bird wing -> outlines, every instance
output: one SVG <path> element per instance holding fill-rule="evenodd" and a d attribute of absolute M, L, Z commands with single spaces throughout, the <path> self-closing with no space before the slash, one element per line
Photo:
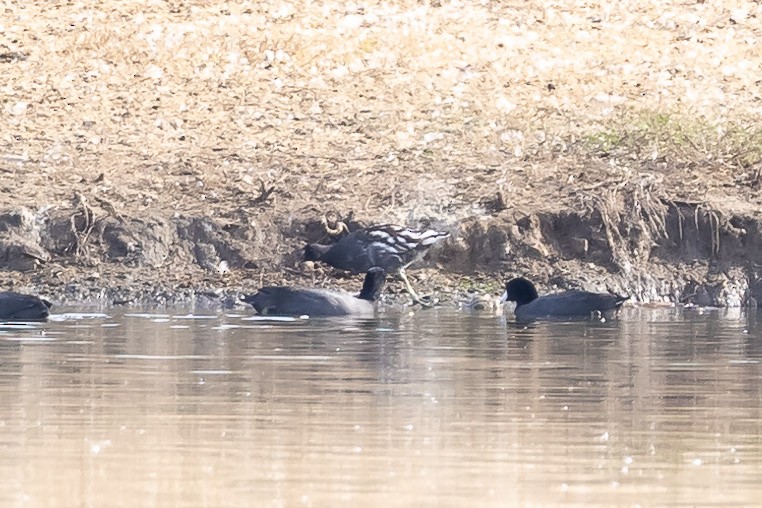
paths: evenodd
<path fill-rule="evenodd" d="M 365 244 L 365 251 L 372 265 L 382 267 L 389 271 L 411 263 L 424 254 L 426 250 L 439 240 L 450 236 L 449 233 L 432 230 L 420 230 L 389 224 L 383 224 L 370 227 L 363 230 L 362 240 Z"/>
<path fill-rule="evenodd" d="M 370 227 L 364 230 L 371 241 L 379 242 L 393 246 L 399 251 L 415 250 L 429 247 L 440 240 L 449 237 L 450 233 L 433 230 L 420 230 L 389 224 L 384 224 Z"/>
<path fill-rule="evenodd" d="M 594 311 L 605 312 L 613 310 L 620 306 L 625 299 L 616 295 L 605 293 L 597 293 L 575 290 L 557 294 L 553 294 L 540 297 L 527 304 L 523 305 L 517 309 L 517 315 L 522 314 L 522 317 L 576 316 L 588 316 Z"/>
<path fill-rule="evenodd" d="M 351 271 L 355 273 L 363 273 L 374 267 L 380 267 L 389 272 L 396 270 L 405 265 L 409 264 L 425 253 L 426 249 L 440 239 L 447 237 L 449 233 L 430 230 L 422 231 L 389 224 L 381 224 L 357 230 L 345 236 L 327 252 L 321 256 L 321 260 L 335 267 Z"/>
<path fill-rule="evenodd" d="M 255 294 L 245 297 L 244 301 L 252 305 L 261 315 L 281 315 L 340 316 L 349 314 L 360 313 L 373 307 L 368 302 L 362 301 L 350 294 L 322 289 L 308 288 L 297 288 L 273 286 L 263 288 Z"/>
<path fill-rule="evenodd" d="M 13 292 L 0 293 L 0 317 L 4 319 L 27 318 L 33 319 L 41 317 L 47 317 L 48 310 L 51 306 L 50 302 L 43 300 L 31 295 L 27 295 Z"/>

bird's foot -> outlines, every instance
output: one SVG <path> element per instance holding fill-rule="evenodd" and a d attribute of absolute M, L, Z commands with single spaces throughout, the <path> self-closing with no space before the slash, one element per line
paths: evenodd
<path fill-rule="evenodd" d="M 436 305 L 440 301 L 432 295 L 425 295 L 421 297 L 417 294 L 410 284 L 405 273 L 404 267 L 399 270 L 399 275 L 404 284 L 406 289 L 412 300 L 414 305 L 416 304 L 420 305 L 424 308 L 430 308 Z"/>
<path fill-rule="evenodd" d="M 421 296 L 415 295 L 411 295 L 411 300 L 412 298 L 413 305 L 419 305 L 424 308 L 431 308 L 439 304 L 439 299 L 433 295 L 425 295 Z"/>
<path fill-rule="evenodd" d="M 419 298 L 419 303 L 422 307 L 427 308 L 431 308 L 439 304 L 439 299 L 433 295 L 424 295 Z"/>

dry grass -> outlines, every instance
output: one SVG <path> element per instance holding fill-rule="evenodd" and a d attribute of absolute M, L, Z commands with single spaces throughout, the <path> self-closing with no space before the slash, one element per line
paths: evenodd
<path fill-rule="evenodd" d="M 650 111 L 642 111 L 637 113 L 627 112 L 618 119 L 608 124 L 607 129 L 592 133 L 585 138 L 585 151 L 596 153 L 602 157 L 626 157 L 638 162 L 661 161 L 675 167 L 688 165 L 695 169 L 700 165 L 711 166 L 734 171 L 755 169 L 762 159 L 762 127 L 750 119 L 743 122 L 736 120 L 721 123 L 717 121 L 711 122 L 700 116 Z"/>
<path fill-rule="evenodd" d="M 412 223 L 421 218 L 458 218 L 485 211 L 482 203 L 501 189 L 510 206 L 556 207 L 573 199 L 572 191 L 590 191 L 651 178 L 683 198 L 759 207 L 760 113 L 759 70 L 762 66 L 762 13 L 757 2 L 628 1 L 382 2 L 225 2 L 142 1 L 104 2 L 87 0 L 75 2 L 4 2 L 0 33 L 0 83 L 3 99 L 0 118 L 0 205 L 69 203 L 75 192 L 98 194 L 126 214 L 168 212 L 224 215 L 266 203 L 279 214 L 353 210 L 359 215 Z"/>

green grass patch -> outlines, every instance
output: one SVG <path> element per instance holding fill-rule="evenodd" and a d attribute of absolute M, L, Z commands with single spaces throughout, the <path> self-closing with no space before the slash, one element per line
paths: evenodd
<path fill-rule="evenodd" d="M 746 168 L 762 161 L 762 122 L 748 120 L 744 121 L 738 120 L 719 122 L 688 114 L 650 111 L 624 113 L 609 124 L 582 137 L 581 141 L 582 149 L 600 156 L 629 157 L 638 161 L 661 160 L 677 164 L 707 164 Z"/>

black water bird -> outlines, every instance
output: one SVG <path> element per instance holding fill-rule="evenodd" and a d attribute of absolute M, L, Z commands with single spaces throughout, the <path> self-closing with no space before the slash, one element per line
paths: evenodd
<path fill-rule="evenodd" d="M 386 274 L 383 269 L 375 267 L 368 270 L 359 296 L 355 296 L 348 293 L 318 288 L 306 288 L 275 286 L 264 287 L 254 294 L 243 297 L 243 301 L 253 306 L 260 315 L 292 316 L 307 315 L 311 317 L 334 316 L 372 316 L 375 310 L 374 303 L 379 297 L 385 281 Z"/>
<path fill-rule="evenodd" d="M 45 320 L 49 315 L 49 310 L 52 304 L 48 301 L 35 296 L 10 291 L 6 292 L 0 292 L 0 321 L 28 321 Z"/>
<path fill-rule="evenodd" d="M 447 232 L 414 229 L 390 224 L 380 224 L 356 230 L 348 234 L 332 245 L 324 245 L 316 243 L 307 244 L 304 249 L 305 261 L 321 261 L 334 267 L 356 273 L 362 273 L 373 267 L 383 268 L 387 272 L 397 272 L 414 301 L 423 303 L 408 281 L 405 271 L 409 266 L 422 258 L 430 247 L 437 242 L 450 236 Z"/>
<path fill-rule="evenodd" d="M 511 301 L 516 302 L 515 315 L 518 320 L 531 320 L 545 318 L 588 318 L 595 313 L 605 316 L 619 309 L 628 297 L 609 293 L 597 293 L 579 290 L 572 290 L 539 297 L 533 282 L 521 277 L 512 279 L 506 283 L 505 292 L 501 301 Z"/>

